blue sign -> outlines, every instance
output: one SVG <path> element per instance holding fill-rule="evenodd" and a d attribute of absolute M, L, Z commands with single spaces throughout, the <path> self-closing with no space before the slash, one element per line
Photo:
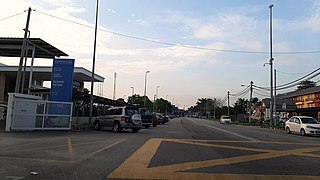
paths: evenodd
<path fill-rule="evenodd" d="M 51 87 L 50 100 L 53 101 L 68 102 L 72 102 L 73 84 L 74 64 L 75 59 L 54 59 L 53 62 L 52 74 L 51 79 Z"/>

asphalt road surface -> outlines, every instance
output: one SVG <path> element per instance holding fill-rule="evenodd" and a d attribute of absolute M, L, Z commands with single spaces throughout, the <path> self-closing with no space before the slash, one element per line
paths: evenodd
<path fill-rule="evenodd" d="M 215 121 L 183 117 L 170 120 L 166 125 L 160 125 L 155 128 L 143 129 L 134 135 L 130 130 L 118 134 L 108 131 L 93 131 L 69 132 L 47 131 L 4 133 L 0 131 L 0 179 L 10 180 L 31 179 L 141 179 L 246 179 L 320 179 L 320 136 L 304 137 L 297 135 L 287 134 L 283 131 L 256 127 L 220 124 Z"/>

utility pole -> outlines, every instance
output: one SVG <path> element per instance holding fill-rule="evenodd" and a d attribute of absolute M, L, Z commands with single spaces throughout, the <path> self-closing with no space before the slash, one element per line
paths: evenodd
<path fill-rule="evenodd" d="M 227 95 L 228 102 L 227 100 L 228 106 L 228 116 L 230 116 L 230 103 L 229 105 L 230 101 L 230 92 L 228 90 Z"/>
<path fill-rule="evenodd" d="M 94 96 L 93 98 L 94 82 L 95 67 L 96 51 L 97 32 L 98 18 L 98 13 L 99 5 L 99 1 L 97 0 L 96 3 L 96 8 L 95 25 L 95 32 L 94 41 L 93 58 L 92 67 L 91 82 L 91 86 L 90 103 L 89 120 L 90 125 L 92 123 L 93 107 L 93 102 Z"/>
<path fill-rule="evenodd" d="M 114 76 L 114 85 L 113 96 L 113 100 L 115 100 L 116 96 L 116 79 L 117 75 L 115 71 Z"/>
<path fill-rule="evenodd" d="M 273 97 L 273 59 L 274 61 L 273 57 L 273 54 L 272 49 L 273 51 L 272 44 L 273 44 L 272 41 L 272 9 L 274 5 L 270 5 L 269 7 L 270 11 L 270 62 L 269 60 L 270 66 L 270 126 L 273 126 L 273 104 L 274 106 Z"/>
<path fill-rule="evenodd" d="M 249 123 L 251 123 L 251 118 L 252 104 L 252 100 L 253 86 L 253 81 L 251 81 L 250 84 L 250 99 L 249 106 L 250 104 L 249 111 Z"/>
<path fill-rule="evenodd" d="M 28 34 L 29 30 L 29 25 L 31 12 L 31 8 L 29 6 L 28 12 L 26 26 L 24 30 L 25 31 L 24 36 L 23 43 L 22 45 L 20 58 L 18 70 L 16 80 L 15 89 L 15 93 L 20 93 L 21 77 L 23 61 L 25 55 L 27 39 Z"/>
<path fill-rule="evenodd" d="M 277 108 L 276 110 L 277 105 L 276 100 L 276 69 L 274 69 L 274 113 L 276 116 Z M 276 122 L 275 123 L 276 125 Z"/>

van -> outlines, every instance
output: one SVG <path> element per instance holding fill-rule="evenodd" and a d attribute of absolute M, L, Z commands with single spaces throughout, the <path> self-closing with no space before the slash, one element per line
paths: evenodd
<path fill-rule="evenodd" d="M 134 107 L 126 106 L 125 107 L 121 107 L 109 108 L 103 116 L 100 116 L 95 119 L 93 123 L 94 127 L 95 130 L 99 130 L 102 128 L 110 129 L 117 133 L 121 132 L 124 129 L 131 129 L 133 133 L 137 133 L 142 127 L 142 122 L 141 117 L 139 113 L 139 109 Z"/>

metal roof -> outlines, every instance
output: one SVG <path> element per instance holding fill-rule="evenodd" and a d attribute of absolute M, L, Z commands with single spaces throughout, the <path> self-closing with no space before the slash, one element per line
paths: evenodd
<path fill-rule="evenodd" d="M 316 87 L 312 87 L 304 89 L 298 90 L 291 92 L 286 93 L 284 94 L 287 98 L 291 98 L 300 96 L 305 95 L 316 93 L 319 93 L 320 91 L 320 86 L 314 86 Z"/>
<path fill-rule="evenodd" d="M 39 38 L 29 38 L 28 49 L 28 57 L 32 57 L 32 50 L 34 46 L 35 48 L 35 58 L 48 58 L 52 59 L 55 57 L 67 56 L 69 55 L 60 50 L 43 40 Z M 0 37 L 0 56 L 9 57 L 20 57 L 21 53 L 21 50 L 23 42 L 23 38 Z"/>
<path fill-rule="evenodd" d="M 33 78 L 38 80 L 51 81 L 52 66 L 34 66 L 33 69 Z M 91 82 L 91 77 L 92 75 L 90 71 L 82 67 L 75 67 L 74 70 L 74 79 L 83 82 Z M 8 78 L 12 77 L 12 78 L 16 77 L 16 74 L 18 70 L 18 66 L 4 66 L 0 65 L 0 73 L 5 73 Z M 97 82 L 104 82 L 104 77 L 100 76 L 101 75 L 94 74 L 94 81 Z M 29 76 L 30 68 L 28 65 L 26 68 L 26 72 L 27 77 Z"/>

